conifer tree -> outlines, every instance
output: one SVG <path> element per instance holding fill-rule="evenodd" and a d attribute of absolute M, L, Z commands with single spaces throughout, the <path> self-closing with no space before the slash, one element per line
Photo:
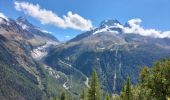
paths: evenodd
<path fill-rule="evenodd" d="M 131 81 L 129 77 L 127 81 L 125 84 L 124 83 L 121 93 L 121 98 L 124 100 L 132 100 L 132 96 L 131 85 Z"/>
<path fill-rule="evenodd" d="M 126 88 L 126 94 L 127 100 L 131 100 L 132 96 L 131 89 L 131 82 L 130 78 L 128 78 Z"/>
<path fill-rule="evenodd" d="M 89 90 L 88 91 L 88 100 L 100 100 L 101 98 L 101 92 L 98 80 L 98 77 L 96 71 L 94 70 L 91 77 Z"/>
<path fill-rule="evenodd" d="M 60 100 L 67 100 L 67 97 L 65 92 L 64 91 L 61 95 Z"/>
<path fill-rule="evenodd" d="M 87 100 L 87 94 L 85 89 L 83 89 L 82 94 L 81 92 L 80 99 L 83 100 Z"/>
<path fill-rule="evenodd" d="M 111 100 L 110 94 L 108 93 L 106 93 L 105 100 Z"/>

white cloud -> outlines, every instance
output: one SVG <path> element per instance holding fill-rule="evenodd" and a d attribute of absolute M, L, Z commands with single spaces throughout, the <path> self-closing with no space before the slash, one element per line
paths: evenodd
<path fill-rule="evenodd" d="M 4 18 L 4 19 L 8 20 L 8 19 L 4 14 L 0 12 L 0 17 Z"/>
<path fill-rule="evenodd" d="M 38 29 L 41 31 L 45 33 L 49 33 L 52 34 L 52 32 L 46 30 Z"/>
<path fill-rule="evenodd" d="M 0 16 L 1 18 L 0 18 L 0 24 L 4 23 L 3 19 L 7 20 L 8 21 L 8 18 L 3 13 L 0 12 Z M 4 18 L 2 19 L 2 18 Z"/>
<path fill-rule="evenodd" d="M 64 37 L 69 38 L 71 37 L 68 35 Z"/>
<path fill-rule="evenodd" d="M 36 5 L 26 2 L 14 2 L 16 10 L 20 11 L 24 11 L 24 13 L 29 15 L 41 21 L 42 24 L 51 24 L 61 28 L 70 28 L 84 31 L 89 30 L 92 28 L 92 22 L 89 20 L 84 18 L 77 14 L 73 14 L 70 10 L 67 14 L 68 15 L 63 15 L 63 17 L 60 17 L 56 14 L 49 10 L 44 9 L 40 8 L 40 7 L 37 3 Z"/>
<path fill-rule="evenodd" d="M 142 21 L 141 19 L 137 18 L 136 19 L 132 19 L 128 21 L 129 27 L 125 27 L 122 25 L 118 24 L 117 23 L 115 27 L 121 28 L 122 29 L 124 33 L 129 34 L 138 34 L 144 36 L 148 36 L 156 38 L 170 38 L 170 31 L 165 31 L 163 32 L 158 30 L 152 29 L 145 29 L 140 25 Z"/>

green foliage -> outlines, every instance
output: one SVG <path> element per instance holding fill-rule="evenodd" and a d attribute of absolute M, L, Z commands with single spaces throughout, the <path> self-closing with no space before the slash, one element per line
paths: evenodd
<path fill-rule="evenodd" d="M 169 91 L 170 85 L 170 60 L 166 59 L 168 60 L 162 60 L 155 63 L 153 67 L 149 70 L 149 75 L 148 73 L 144 74 L 147 76 L 144 78 L 142 76 L 141 79 L 143 78 L 144 81 L 142 83 L 143 86 L 145 86 L 145 88 L 150 89 L 151 94 L 153 98 L 156 98 L 158 100 L 166 100 L 166 98 L 170 96 L 170 89 Z"/>
<path fill-rule="evenodd" d="M 72 96 L 71 95 L 70 100 L 74 100 L 74 97 Z"/>
<path fill-rule="evenodd" d="M 149 73 L 149 68 L 147 66 L 143 66 L 145 67 L 141 70 L 140 75 L 140 79 L 141 83 L 144 83 L 147 79 L 147 77 Z"/>
<path fill-rule="evenodd" d="M 96 71 L 94 70 L 91 77 L 89 90 L 88 91 L 88 100 L 100 100 L 101 98 L 101 92 L 98 80 L 98 77 Z"/>
<path fill-rule="evenodd" d="M 152 68 L 149 68 L 146 66 L 142 69 L 139 76 L 140 76 L 139 82 L 137 85 L 133 86 L 131 83 L 131 79 L 129 77 L 127 80 L 124 84 L 121 91 L 120 96 L 118 95 L 114 95 L 111 97 L 107 92 L 104 99 L 107 100 L 167 100 L 168 97 L 170 97 L 170 60 L 162 60 L 155 63 Z M 90 85 L 87 93 L 86 90 L 83 90 L 80 96 L 80 100 L 102 100 L 100 86 L 99 87 L 98 77 L 96 71 L 94 70 L 91 77 L 90 81 Z M 60 100 L 67 100 L 67 97 L 65 92 L 63 92 L 60 98 Z M 72 96 L 70 96 L 70 100 L 73 100 Z"/>
<path fill-rule="evenodd" d="M 159 61 L 154 64 L 152 68 L 145 67 L 141 70 L 140 77 L 140 83 L 135 86 L 133 86 L 130 90 L 130 81 L 128 80 L 124 86 L 123 86 L 121 94 L 121 98 L 124 100 L 166 100 L 169 96 L 170 98 L 170 61 L 169 59 L 165 59 L 160 61 Z"/>
<path fill-rule="evenodd" d="M 125 83 L 122 89 L 121 96 L 122 99 L 125 100 L 132 100 L 132 96 L 131 85 L 131 81 L 129 77 L 126 83 Z"/>
<path fill-rule="evenodd" d="M 106 93 L 105 100 L 111 100 L 111 97 L 109 93 Z"/>
<path fill-rule="evenodd" d="M 133 95 L 133 100 L 153 100 L 151 96 L 150 97 L 151 93 L 150 95 L 150 90 L 144 87 L 143 88 L 141 84 L 139 84 L 135 86 L 132 88 L 132 95 L 133 93 L 132 97 Z"/>
<path fill-rule="evenodd" d="M 87 92 L 84 88 L 80 96 L 80 98 L 82 100 L 87 100 Z"/>
<path fill-rule="evenodd" d="M 18 70 L 14 69 L 14 66 L 7 65 L 0 62 L 0 99 L 3 100 L 16 100 L 20 99 L 33 100 L 41 100 L 43 96 L 43 95 L 42 91 L 38 88 L 37 84 L 32 81 L 32 80 L 27 77 L 27 76 L 31 76 L 29 74 L 25 73 L 24 74 L 21 70 L 20 73 Z"/>
<path fill-rule="evenodd" d="M 112 96 L 111 100 L 122 100 L 120 96 L 119 95 L 116 95 Z"/>
<path fill-rule="evenodd" d="M 56 99 L 54 100 L 59 100 L 57 96 L 56 95 Z"/>
<path fill-rule="evenodd" d="M 65 92 L 64 91 L 61 95 L 60 100 L 67 100 L 67 96 Z"/>

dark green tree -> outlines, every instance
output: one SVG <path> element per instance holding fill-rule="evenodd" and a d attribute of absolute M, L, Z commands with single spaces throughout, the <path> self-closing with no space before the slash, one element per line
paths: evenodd
<path fill-rule="evenodd" d="M 166 59 L 159 61 L 155 63 L 152 67 L 152 68 L 145 67 L 141 70 L 140 77 L 140 83 L 139 83 L 132 89 L 133 93 L 133 99 L 136 100 L 166 100 L 169 96 L 170 98 L 170 60 Z"/>
<path fill-rule="evenodd" d="M 121 93 L 121 98 L 124 100 L 132 100 L 132 93 L 131 86 L 132 88 L 131 84 L 131 81 L 129 77 L 128 77 L 127 81 L 123 86 Z"/>
<path fill-rule="evenodd" d="M 109 93 L 106 93 L 105 100 L 111 100 L 111 97 Z"/>
<path fill-rule="evenodd" d="M 151 67 L 153 68 L 149 68 L 145 66 L 141 71 L 139 77 L 140 75 L 139 83 L 135 86 L 131 86 L 131 83 L 129 77 L 127 81 L 127 82 L 123 84 L 122 90 L 120 94 L 121 99 L 124 100 L 168 100 L 169 97 L 170 99 L 170 59 L 164 59 L 162 60 L 157 62 Z"/>
<path fill-rule="evenodd" d="M 85 89 L 83 89 L 82 94 L 81 92 L 80 99 L 83 100 L 87 100 L 87 93 Z"/>
<path fill-rule="evenodd" d="M 67 100 L 67 97 L 65 92 L 64 91 L 61 95 L 60 100 Z"/>
<path fill-rule="evenodd" d="M 98 77 L 96 72 L 95 69 L 92 73 L 91 79 L 90 82 L 90 86 L 88 92 L 88 100 L 100 100 L 101 98 L 101 92 L 98 80 Z"/>
<path fill-rule="evenodd" d="M 125 95 L 127 99 L 127 100 L 131 100 L 132 99 L 131 86 L 131 81 L 129 77 L 126 84 L 126 89 L 125 87 L 126 91 L 125 89 Z"/>
<path fill-rule="evenodd" d="M 170 96 L 170 61 L 169 59 L 166 59 L 159 61 L 154 64 L 154 65 L 150 70 L 150 72 L 148 76 L 147 77 L 147 81 L 145 78 L 145 82 L 142 83 L 145 84 L 146 87 L 151 90 L 151 95 L 158 100 L 166 100 L 168 96 L 169 98 Z"/>

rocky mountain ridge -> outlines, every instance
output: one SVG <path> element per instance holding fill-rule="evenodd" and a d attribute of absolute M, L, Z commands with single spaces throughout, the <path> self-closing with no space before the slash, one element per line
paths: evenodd
<path fill-rule="evenodd" d="M 16 20 L 8 18 L 4 18 L 0 17 L 0 62 L 1 70 L 0 72 L 2 80 L 0 84 L 0 87 L 3 93 L 0 92 L 0 98 L 5 99 L 12 99 L 16 100 L 20 99 L 33 100 L 39 100 L 43 99 L 47 100 L 51 97 L 54 97 L 61 94 L 57 91 L 65 91 L 76 98 L 78 98 L 80 92 L 83 88 L 88 87 L 89 83 L 89 77 L 93 69 L 96 69 L 100 79 L 101 86 L 103 91 L 108 91 L 111 93 L 118 94 L 121 89 L 123 83 L 127 76 L 130 76 L 133 84 L 138 83 L 137 76 L 141 68 L 146 65 L 151 66 L 153 62 L 159 59 L 166 57 L 170 57 L 170 38 L 155 38 L 151 37 L 143 36 L 139 34 L 125 34 L 122 28 L 117 26 L 118 24 L 127 27 L 131 26 L 127 24 L 123 25 L 117 19 L 103 21 L 98 27 L 89 31 L 83 33 L 68 41 L 64 43 L 60 43 L 55 37 L 30 23 L 25 17 L 20 17 Z M 12 96 L 2 94 L 8 91 L 12 91 L 8 94 Z"/>
<path fill-rule="evenodd" d="M 103 90 L 112 92 L 113 93 L 119 93 L 123 82 L 126 80 L 127 76 L 131 77 L 133 84 L 137 83 L 137 76 L 141 68 L 146 65 L 151 66 L 153 62 L 159 59 L 170 56 L 170 38 L 156 38 L 148 36 L 143 36 L 139 34 L 128 34 L 124 33 L 122 28 L 118 27 L 117 28 L 117 24 L 123 25 L 119 21 L 115 20 L 106 20 L 101 23 L 99 27 L 83 33 L 79 35 L 67 42 L 61 45 L 56 46 L 56 48 L 51 51 L 45 59 L 46 64 L 63 72 L 68 73 L 63 68 L 67 66 L 63 64 L 60 64 L 60 60 L 68 63 L 88 77 L 90 76 L 93 69 L 96 69 L 100 78 L 101 84 Z M 125 24 L 124 27 L 131 27 L 127 24 Z"/>

